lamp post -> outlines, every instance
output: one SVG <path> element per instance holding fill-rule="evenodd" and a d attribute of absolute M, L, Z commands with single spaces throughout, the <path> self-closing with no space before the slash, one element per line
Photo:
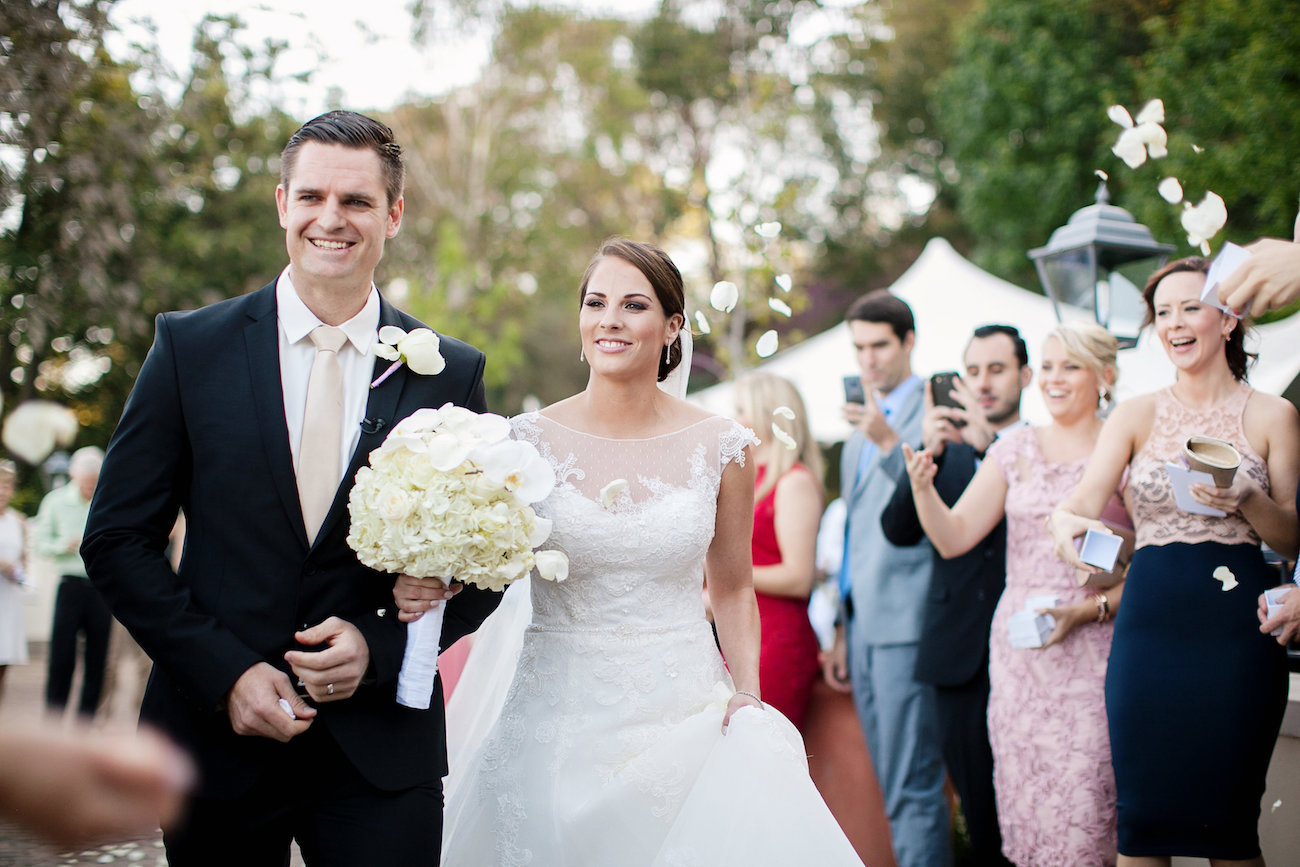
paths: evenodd
<path fill-rule="evenodd" d="M 1058 320 L 1070 311 L 1080 312 L 1093 318 L 1117 337 L 1121 348 L 1134 347 L 1145 312 L 1140 288 L 1149 276 L 1166 261 L 1175 246 L 1156 242 L 1148 228 L 1138 222 L 1125 210 L 1109 203 L 1109 194 L 1104 181 L 1098 188 L 1095 203 L 1075 211 L 1066 224 L 1052 233 L 1046 246 L 1029 251 L 1044 289 L 1053 302 Z"/>

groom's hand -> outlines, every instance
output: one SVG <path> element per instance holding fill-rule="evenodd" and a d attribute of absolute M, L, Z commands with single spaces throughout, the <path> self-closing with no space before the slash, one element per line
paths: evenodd
<path fill-rule="evenodd" d="M 227 697 L 226 708 L 233 730 L 239 735 L 265 737 L 284 742 L 306 731 L 316 713 L 295 691 L 289 677 L 269 664 L 262 661 L 247 669 L 236 682 Z M 292 717 L 280 703 L 281 698 L 288 702 L 293 713 Z"/>
<path fill-rule="evenodd" d="M 332 702 L 352 697 L 369 667 L 370 657 L 368 645 L 362 633 L 352 624 L 337 617 L 331 617 L 314 627 L 295 633 L 295 640 L 304 645 L 329 645 L 322 651 L 288 651 L 285 658 L 306 689 L 309 696 L 316 702 Z"/>

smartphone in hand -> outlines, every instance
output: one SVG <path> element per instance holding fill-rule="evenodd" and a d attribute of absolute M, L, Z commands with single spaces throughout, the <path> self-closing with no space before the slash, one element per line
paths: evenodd
<path fill-rule="evenodd" d="M 936 373 L 930 377 L 931 390 L 934 405 L 948 408 L 965 409 L 951 394 L 955 381 L 960 380 L 960 375 L 954 371 Z M 954 427 L 963 427 L 967 422 L 960 420 L 953 420 Z"/>
<path fill-rule="evenodd" d="M 865 405 L 865 392 L 860 377 L 856 375 L 843 376 L 843 383 L 846 403 L 853 403 Z"/>

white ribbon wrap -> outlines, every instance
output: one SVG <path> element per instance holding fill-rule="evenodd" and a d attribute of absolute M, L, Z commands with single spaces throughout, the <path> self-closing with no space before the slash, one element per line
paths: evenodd
<path fill-rule="evenodd" d="M 436 673 L 446 600 L 434 608 L 428 611 L 419 619 L 407 625 L 407 639 L 397 685 L 397 702 L 404 706 L 422 710 L 430 707 Z"/>

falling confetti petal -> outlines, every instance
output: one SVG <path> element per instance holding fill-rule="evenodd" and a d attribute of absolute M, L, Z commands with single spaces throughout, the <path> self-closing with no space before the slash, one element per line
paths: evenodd
<path fill-rule="evenodd" d="M 1094 173 L 1100 180 L 1105 181 L 1109 181 L 1109 176 L 1104 170 L 1098 169 Z"/>
<path fill-rule="evenodd" d="M 773 412 L 774 416 L 785 418 L 789 420 L 793 420 L 797 417 L 795 413 L 789 406 L 778 406 Z"/>
<path fill-rule="evenodd" d="M 1131 116 L 1127 109 L 1121 105 L 1111 105 L 1107 111 L 1107 115 L 1111 120 L 1125 129 L 1132 128 L 1134 124 Z"/>
<path fill-rule="evenodd" d="M 1149 101 L 1141 110 L 1134 121 L 1135 125 L 1142 125 L 1147 123 L 1158 124 L 1163 124 L 1165 120 L 1165 115 L 1163 101 L 1158 98 Z"/>
<path fill-rule="evenodd" d="M 769 330 L 760 336 L 756 343 L 756 351 L 759 357 L 763 358 L 767 358 L 771 356 L 777 351 L 778 345 L 778 336 L 776 330 Z"/>
<path fill-rule="evenodd" d="M 771 429 L 774 437 L 789 451 L 795 451 L 797 448 L 797 443 L 788 433 L 783 430 L 774 422 L 771 422 Z"/>
<path fill-rule="evenodd" d="M 1204 148 L 1196 144 L 1192 144 L 1192 148 L 1195 153 L 1199 154 L 1203 152 Z"/>
<path fill-rule="evenodd" d="M 711 333 L 711 327 L 707 319 L 702 311 L 697 310 L 695 313 L 695 318 L 699 331 L 703 334 L 707 334 Z"/>
<path fill-rule="evenodd" d="M 779 236 L 782 228 L 782 223 L 775 221 L 758 224 L 755 228 L 755 231 L 759 236 L 769 240 Z"/>
<path fill-rule="evenodd" d="M 739 299 L 739 291 L 735 284 L 728 281 L 720 281 L 714 285 L 710 295 L 710 304 L 714 309 L 724 313 L 729 313 L 734 309 Z"/>
<path fill-rule="evenodd" d="M 612 481 L 602 488 L 600 492 L 600 499 L 604 508 L 611 509 L 618 497 L 628 488 L 628 482 L 624 479 L 620 478 Z"/>
<path fill-rule="evenodd" d="M 1282 800 L 1278 799 L 1272 804 L 1271 808 L 1271 812 L 1274 812 L 1282 806 Z"/>
<path fill-rule="evenodd" d="M 1171 204 L 1177 204 L 1181 202 L 1183 198 L 1183 190 L 1178 180 L 1172 177 L 1165 177 L 1158 185 L 1157 189 L 1159 193 L 1165 200 Z"/>
<path fill-rule="evenodd" d="M 1235 588 L 1238 584 L 1234 574 L 1227 566 L 1219 566 L 1213 571 L 1212 576 L 1223 584 L 1222 589 L 1225 592 Z"/>
<path fill-rule="evenodd" d="M 788 274 L 779 274 L 774 278 L 776 283 L 783 291 L 788 293 L 792 288 L 792 277 Z"/>
<path fill-rule="evenodd" d="M 1180 217 L 1181 225 L 1187 233 L 1189 245 L 1207 250 L 1209 242 L 1225 225 L 1227 217 L 1226 207 L 1223 198 L 1208 190 L 1201 202 L 1194 207 L 1187 201 Z"/>
<path fill-rule="evenodd" d="M 792 309 L 783 301 L 777 298 L 770 298 L 767 305 L 774 311 L 784 316 L 788 317 L 792 316 Z"/>

